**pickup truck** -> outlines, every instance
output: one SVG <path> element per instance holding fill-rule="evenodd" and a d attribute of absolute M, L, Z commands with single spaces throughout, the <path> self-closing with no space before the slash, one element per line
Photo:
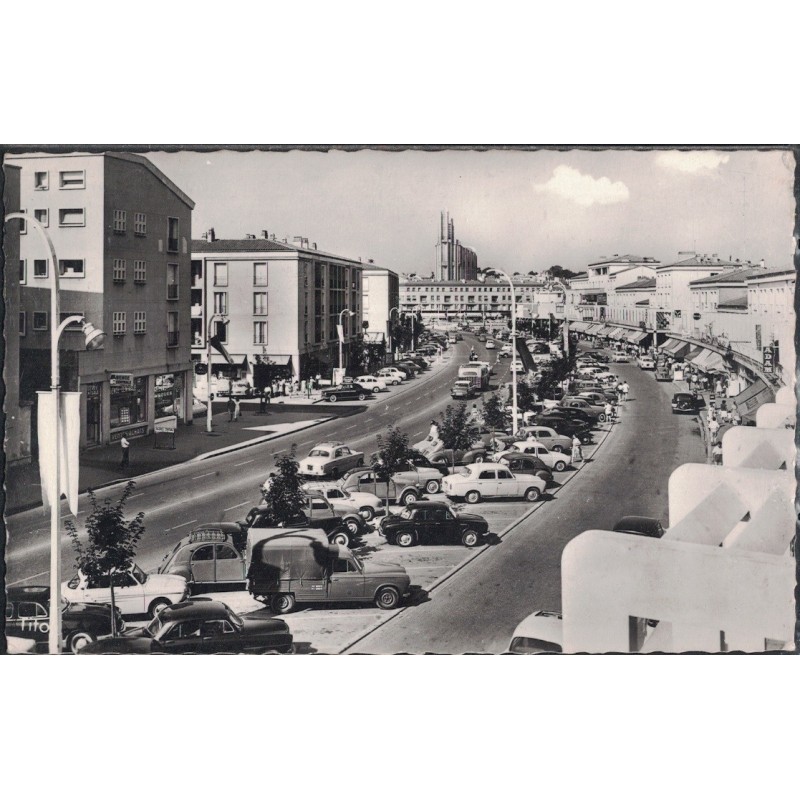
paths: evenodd
<path fill-rule="evenodd" d="M 414 467 L 395 473 L 388 482 L 381 480 L 374 468 L 353 469 L 345 475 L 340 484 L 343 488 L 349 491 L 371 492 L 391 505 L 395 504 L 406 505 L 420 499 L 426 490 L 426 483 L 419 477 L 419 473 Z M 441 473 L 437 470 L 431 470 L 437 474 L 435 478 L 427 482 L 438 491 L 440 487 Z"/>

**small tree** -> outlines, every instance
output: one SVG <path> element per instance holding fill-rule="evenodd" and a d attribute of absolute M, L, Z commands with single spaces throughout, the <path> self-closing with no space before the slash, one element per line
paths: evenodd
<path fill-rule="evenodd" d="M 76 567 L 91 580 L 107 575 L 111 591 L 111 625 L 112 635 L 117 635 L 116 622 L 114 584 L 114 574 L 131 569 L 139 540 L 145 531 L 143 511 L 131 520 L 125 520 L 124 507 L 135 486 L 134 481 L 128 481 L 120 497 L 115 503 L 108 497 L 101 505 L 94 492 L 90 490 L 89 494 L 92 510 L 86 520 L 87 540 L 85 544 L 80 541 L 77 528 L 71 520 L 66 521 L 66 528 L 76 553 Z"/>
<path fill-rule="evenodd" d="M 483 411 L 483 416 L 487 427 L 493 431 L 500 430 L 504 430 L 507 424 L 507 414 L 505 410 L 504 405 L 497 394 L 493 394 L 484 402 Z"/>
<path fill-rule="evenodd" d="M 474 433 L 470 425 L 466 403 L 459 403 L 455 407 L 448 405 L 444 412 L 440 412 L 441 422 L 439 426 L 439 437 L 446 449 L 457 450 L 468 450 L 472 444 Z M 455 452 L 453 452 L 453 466 L 455 462 Z"/>
<path fill-rule="evenodd" d="M 398 428 L 390 424 L 385 435 L 377 434 L 378 451 L 372 457 L 372 462 L 378 477 L 381 481 L 388 483 L 394 473 L 404 468 L 409 458 L 413 455 L 413 451 L 409 444 L 408 436 Z"/>
<path fill-rule="evenodd" d="M 290 454 L 282 456 L 276 461 L 276 474 L 272 478 L 268 488 L 264 495 L 264 500 L 269 507 L 275 526 L 282 526 L 294 521 L 304 510 L 306 503 L 305 495 L 301 487 L 301 481 L 299 475 L 299 465 L 295 458 L 296 445 L 292 445 Z"/>

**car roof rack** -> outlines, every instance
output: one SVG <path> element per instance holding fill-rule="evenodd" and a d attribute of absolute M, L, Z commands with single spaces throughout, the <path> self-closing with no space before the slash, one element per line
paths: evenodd
<path fill-rule="evenodd" d="M 191 532 L 188 537 L 189 543 L 206 542 L 224 542 L 228 540 L 228 534 L 218 529 L 204 529 Z"/>

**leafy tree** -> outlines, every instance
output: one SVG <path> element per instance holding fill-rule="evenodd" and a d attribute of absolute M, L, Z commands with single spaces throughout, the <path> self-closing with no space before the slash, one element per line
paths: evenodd
<path fill-rule="evenodd" d="M 505 410 L 504 405 L 497 394 L 493 394 L 484 402 L 483 409 L 483 414 L 486 425 L 491 431 L 504 430 L 507 424 L 507 414 Z"/>
<path fill-rule="evenodd" d="M 276 461 L 276 470 L 264 495 L 264 499 L 270 510 L 275 526 L 282 526 L 291 522 L 304 512 L 305 504 L 305 496 L 301 486 L 301 482 L 299 474 L 299 465 L 295 457 L 296 451 L 296 445 L 292 445 L 290 454 L 282 456 Z"/>
<path fill-rule="evenodd" d="M 469 421 L 466 403 L 460 403 L 455 406 L 448 405 L 444 412 L 440 412 L 441 422 L 439 426 L 439 437 L 446 449 L 459 450 L 470 449 L 474 435 Z"/>
<path fill-rule="evenodd" d="M 76 525 L 69 519 L 65 524 L 76 554 L 75 566 L 91 580 L 107 575 L 111 589 L 111 621 L 112 635 L 117 635 L 113 574 L 128 570 L 132 565 L 138 543 L 145 531 L 143 511 L 131 520 L 125 518 L 124 507 L 135 486 L 134 481 L 128 481 L 119 499 L 114 503 L 109 497 L 101 504 L 92 490 L 88 492 L 92 509 L 86 520 L 87 542 L 80 542 Z"/>
<path fill-rule="evenodd" d="M 390 424 L 385 435 L 377 434 L 378 451 L 372 457 L 372 462 L 378 477 L 381 481 L 388 483 L 394 473 L 404 468 L 413 451 L 409 444 L 408 436 L 398 428 Z"/>
<path fill-rule="evenodd" d="M 570 373 L 574 370 L 576 357 L 573 351 L 560 357 L 554 357 L 542 372 L 542 377 L 539 383 L 538 390 L 541 397 L 555 397 L 555 392 L 570 375 Z"/>

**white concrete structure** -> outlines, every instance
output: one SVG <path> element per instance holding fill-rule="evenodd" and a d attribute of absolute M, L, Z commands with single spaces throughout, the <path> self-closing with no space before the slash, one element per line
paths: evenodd
<path fill-rule="evenodd" d="M 362 298 L 363 318 L 368 324 L 367 333 L 376 340 L 388 342 L 390 335 L 390 313 L 393 308 L 397 308 L 395 315 L 399 313 L 400 298 L 398 274 L 388 269 L 376 266 L 370 262 L 364 265 L 362 281 Z"/>

